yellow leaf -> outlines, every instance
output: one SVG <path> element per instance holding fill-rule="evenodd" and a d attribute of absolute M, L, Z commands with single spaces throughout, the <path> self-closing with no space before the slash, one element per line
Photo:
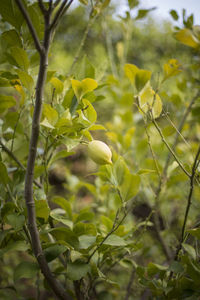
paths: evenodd
<path fill-rule="evenodd" d="M 125 64 L 124 69 L 125 74 L 129 79 L 131 82 L 132 83 L 134 83 L 135 79 L 135 76 L 138 71 L 139 71 L 138 67 L 134 66 L 136 65 L 130 64 Z"/>
<path fill-rule="evenodd" d="M 175 34 L 176 39 L 185 45 L 189 46 L 190 47 L 196 48 L 199 47 L 200 44 L 197 38 L 195 37 L 190 29 L 185 28 L 183 29 L 182 29 Z"/>
<path fill-rule="evenodd" d="M 81 81 L 76 80 L 72 79 L 71 82 L 73 90 L 77 98 L 77 99 L 81 99 L 85 94 L 92 91 L 97 88 L 98 84 L 97 83 L 94 79 L 88 78 L 86 78 Z"/>
<path fill-rule="evenodd" d="M 147 86 L 146 88 L 142 90 L 139 96 L 139 104 L 142 111 L 142 112 L 146 113 L 150 110 L 152 110 L 153 118 L 158 118 L 160 115 L 162 111 L 162 102 L 160 96 L 157 94 L 155 92 L 150 86 Z"/>

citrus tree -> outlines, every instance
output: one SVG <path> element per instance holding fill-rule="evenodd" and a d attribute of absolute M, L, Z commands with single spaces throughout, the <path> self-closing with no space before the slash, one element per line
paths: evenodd
<path fill-rule="evenodd" d="M 2 271 L 0 295 L 2 299 L 90 299 L 200 299 L 199 281 L 200 270 L 199 261 L 199 174 L 200 153 L 199 138 L 199 61 L 200 27 L 193 24 L 193 15 L 188 17 L 183 9 L 182 27 L 175 26 L 171 42 L 167 43 L 160 33 L 145 35 L 145 23 L 136 28 L 137 22 L 145 18 L 152 9 L 141 8 L 139 1 L 129 0 L 126 15 L 118 20 L 113 16 L 114 10 L 109 0 L 79 1 L 81 6 L 69 11 L 73 0 L 41 1 L 1 0 L 0 7 L 1 22 L 0 121 L 0 144 L 1 148 L 0 165 L 1 204 L 0 263 Z M 179 18 L 177 12 L 171 9 L 171 15 L 176 22 Z M 55 70 L 57 60 L 66 73 Z M 165 48 L 155 40 L 158 34 L 165 44 Z M 152 51 L 148 51 L 145 44 L 147 39 Z M 77 39 L 80 30 L 83 37 Z M 80 28 L 73 21 L 80 22 Z M 167 36 L 172 35 L 169 29 Z"/>

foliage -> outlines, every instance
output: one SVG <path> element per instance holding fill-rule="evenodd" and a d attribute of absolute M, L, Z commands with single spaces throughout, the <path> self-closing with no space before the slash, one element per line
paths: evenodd
<path fill-rule="evenodd" d="M 116 17 L 112 1 L 103 0 L 91 1 L 81 0 L 79 6 L 69 11 L 70 1 L 39 1 L 1 0 L 0 9 L 1 20 L 0 97 L 0 175 L 1 201 L 0 264 L 1 268 L 0 299 L 52 299 L 54 294 L 61 299 L 200 299 L 199 280 L 200 270 L 198 249 L 200 236 L 199 225 L 199 169 L 200 155 L 199 140 L 200 118 L 199 64 L 200 26 L 193 24 L 193 16 L 186 17 L 186 13 L 183 9 L 182 24 L 172 30 L 170 24 L 165 24 L 159 31 L 157 23 L 146 17 L 154 8 L 144 9 L 137 0 L 127 1 L 129 8 L 124 16 Z M 92 157 L 100 157 L 101 165 L 97 165 L 89 158 L 88 143 L 94 140 L 102 140 L 110 147 L 112 154 L 107 147 L 95 155 L 102 143 L 92 150 Z M 170 13 L 175 21 L 181 20 L 176 11 L 172 9 Z M 28 15 L 28 21 L 23 11 L 22 6 Z"/>

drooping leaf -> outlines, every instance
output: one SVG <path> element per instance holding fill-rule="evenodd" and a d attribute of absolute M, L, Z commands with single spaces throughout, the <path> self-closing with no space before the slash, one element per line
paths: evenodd
<path fill-rule="evenodd" d="M 140 70 L 136 73 L 135 78 L 135 84 L 138 91 L 138 92 L 142 90 L 148 81 L 150 80 L 152 72 L 147 70 Z"/>
<path fill-rule="evenodd" d="M 12 30 L 5 31 L 2 33 L 1 38 L 1 39 L 3 43 L 3 49 L 6 49 L 12 47 L 17 47 L 22 48 L 22 42 L 20 37 L 18 33 L 15 29 L 10 29 Z"/>
<path fill-rule="evenodd" d="M 132 64 L 125 64 L 124 69 L 125 75 L 128 77 L 132 84 L 134 84 L 135 80 L 136 73 L 139 71 L 139 68 L 136 66 Z"/>
<path fill-rule="evenodd" d="M 181 71 L 179 62 L 175 59 L 171 59 L 165 64 L 164 65 L 164 76 L 163 81 L 167 79 L 180 73 Z"/>
<path fill-rule="evenodd" d="M 54 126 L 58 120 L 58 113 L 50 104 L 44 103 L 43 105 L 43 109 L 42 114 L 44 118 L 46 118 L 51 125 Z"/>
<path fill-rule="evenodd" d="M 7 169 L 4 163 L 0 161 L 0 183 L 1 183 L 5 185 L 9 182 L 9 178 L 8 174 Z"/>
<path fill-rule="evenodd" d="M 139 97 L 139 104 L 142 111 L 142 112 L 147 113 L 150 109 L 152 112 L 153 118 L 158 118 L 160 115 L 162 111 L 162 102 L 159 96 L 150 86 L 147 86 L 140 92 Z"/>
<path fill-rule="evenodd" d="M 71 81 L 73 90 L 77 98 L 77 99 L 81 99 L 83 96 L 89 92 L 90 92 L 97 88 L 98 84 L 97 83 L 94 79 L 88 78 L 86 78 L 81 81 L 80 81 L 73 79 Z"/>
<path fill-rule="evenodd" d="M 70 202 L 66 199 L 60 196 L 56 196 L 51 200 L 65 210 L 71 220 L 72 217 L 72 211 Z"/>
<path fill-rule="evenodd" d="M 16 105 L 16 101 L 14 97 L 12 96 L 0 95 L 0 113 L 4 112 L 6 110 L 11 107 L 15 106 Z"/>
<path fill-rule="evenodd" d="M 120 187 L 120 193 L 123 201 L 127 201 L 134 197 L 138 193 L 140 185 L 140 176 L 131 174 L 132 173 L 126 173 L 124 177 L 123 183 Z"/>
<path fill-rule="evenodd" d="M 190 29 L 186 28 L 185 28 L 183 29 L 182 29 L 175 34 L 175 38 L 180 42 L 183 44 L 193 48 L 198 48 L 200 45 L 200 43 L 198 39 L 194 36 L 192 31 Z"/>
<path fill-rule="evenodd" d="M 115 246 L 126 246 L 126 244 L 127 244 L 123 238 L 118 236 L 114 234 L 112 234 L 105 240 L 104 244 L 106 245 Z"/>
<path fill-rule="evenodd" d="M 50 210 L 50 209 L 46 200 L 38 200 L 36 201 L 35 202 L 36 212 L 36 216 L 39 218 L 43 218 L 46 222 L 49 216 Z"/>
<path fill-rule="evenodd" d="M 59 255 L 64 253 L 68 248 L 64 245 L 62 245 L 54 244 L 49 247 L 44 249 L 44 254 L 46 258 L 47 262 L 50 262 L 57 258 Z"/>
<path fill-rule="evenodd" d="M 0 11 L 1 17 L 2 15 L 3 20 L 7 22 L 19 30 L 23 22 L 23 17 L 16 4 L 14 0 L 1 0 Z"/>
<path fill-rule="evenodd" d="M 55 90 L 55 94 L 61 94 L 63 90 L 64 86 L 62 81 L 55 77 L 54 77 L 50 79 L 50 82 Z"/>
<path fill-rule="evenodd" d="M 84 104 L 84 108 L 83 109 L 85 117 L 92 123 L 95 123 L 97 118 L 97 114 L 93 106 L 88 100 L 84 99 L 82 99 L 82 103 Z"/>
<path fill-rule="evenodd" d="M 89 271 L 90 273 L 90 265 L 86 263 L 80 261 L 76 261 L 72 263 L 68 263 L 67 270 L 67 277 L 72 280 L 79 280 L 85 276 Z"/>
<path fill-rule="evenodd" d="M 17 70 L 16 71 L 18 75 L 22 85 L 30 92 L 31 92 L 34 86 L 34 81 L 32 77 L 26 72 L 19 69 Z"/>
<path fill-rule="evenodd" d="M 84 235 L 83 235 L 79 237 L 80 249 L 87 249 L 94 244 L 96 240 L 96 236 Z"/>

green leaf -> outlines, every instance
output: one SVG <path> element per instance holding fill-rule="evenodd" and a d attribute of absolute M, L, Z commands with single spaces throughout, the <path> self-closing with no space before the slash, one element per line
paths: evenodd
<path fill-rule="evenodd" d="M 78 261 L 73 262 L 75 263 L 68 263 L 67 268 L 67 277 L 72 280 L 79 280 L 85 276 L 86 276 L 89 271 L 90 273 L 90 266 L 89 264 Z"/>
<path fill-rule="evenodd" d="M 149 9 L 142 9 L 138 10 L 138 13 L 135 19 L 137 20 L 142 19 L 147 16 L 147 14 L 151 11 L 156 9 L 156 7 L 153 7 Z"/>
<path fill-rule="evenodd" d="M 64 86 L 62 81 L 55 77 L 51 78 L 50 82 L 55 90 L 55 94 L 61 94 L 63 90 Z"/>
<path fill-rule="evenodd" d="M 160 273 L 163 272 L 165 273 L 167 270 L 168 269 L 167 266 L 163 266 L 158 264 L 153 263 L 149 263 L 147 269 L 148 275 L 151 277 L 155 276 L 155 275 Z"/>
<path fill-rule="evenodd" d="M 60 151 L 53 156 L 52 157 L 50 161 L 49 162 L 48 166 L 52 165 L 53 163 L 59 159 L 64 158 L 65 158 L 74 154 L 74 152 L 70 152 L 66 150 L 62 150 Z"/>
<path fill-rule="evenodd" d="M 105 240 L 104 244 L 106 245 L 115 246 L 125 246 L 127 245 L 123 238 L 118 236 L 114 234 L 112 234 Z"/>
<path fill-rule="evenodd" d="M 64 198 L 60 196 L 55 196 L 54 198 L 53 196 L 52 202 L 56 203 L 58 205 L 65 210 L 69 217 L 70 218 L 72 218 L 72 211 L 70 202 Z"/>
<path fill-rule="evenodd" d="M 175 21 L 177 21 L 179 18 L 178 14 L 176 10 L 170 10 L 170 14 Z"/>
<path fill-rule="evenodd" d="M 194 248 L 190 245 L 185 243 L 182 244 L 182 245 L 185 251 L 195 260 L 196 260 L 196 252 Z"/>
<path fill-rule="evenodd" d="M 21 83 L 23 86 L 24 87 L 30 92 L 33 90 L 34 85 L 34 81 L 32 77 L 27 73 L 26 72 L 19 69 L 15 71 L 17 72 L 17 73 L 21 82 Z"/>
<path fill-rule="evenodd" d="M 56 244 L 55 245 L 51 245 L 51 246 L 47 248 L 43 251 L 46 258 L 47 262 L 50 262 L 57 258 L 58 256 L 62 254 L 67 250 L 69 249 L 64 245 L 60 245 Z"/>
<path fill-rule="evenodd" d="M 123 183 L 120 187 L 120 193 L 123 201 L 127 201 L 134 197 L 139 192 L 140 182 L 140 176 L 131 174 L 130 173 L 126 173 L 124 179 Z"/>
<path fill-rule="evenodd" d="M 72 221 L 71 221 L 67 218 L 69 217 L 63 216 L 57 213 L 57 209 L 55 209 L 50 212 L 50 216 L 55 220 L 67 226 L 72 229 L 73 225 Z"/>
<path fill-rule="evenodd" d="M 50 129 L 55 129 L 55 127 L 50 124 L 47 118 L 44 118 L 42 122 L 41 121 L 40 125 Z"/>
<path fill-rule="evenodd" d="M 43 218 L 46 222 L 47 221 L 49 216 L 50 210 L 50 209 L 46 200 L 39 200 L 35 201 L 36 212 L 36 216 L 39 218 Z"/>
<path fill-rule="evenodd" d="M 195 228 L 193 229 L 187 230 L 187 232 L 191 234 L 193 236 L 200 240 L 200 228 Z"/>
<path fill-rule="evenodd" d="M 128 77 L 132 84 L 134 84 L 135 80 L 135 77 L 138 71 L 139 71 L 138 67 L 132 64 L 125 64 L 124 71 L 126 76 Z"/>
<path fill-rule="evenodd" d="M 44 103 L 43 105 L 43 109 L 42 114 L 44 118 L 46 118 L 51 125 L 54 126 L 58 120 L 58 113 L 50 104 Z"/>
<path fill-rule="evenodd" d="M 0 95 L 0 113 L 4 112 L 6 110 L 11 107 L 15 106 L 16 105 L 16 101 L 14 97 L 12 96 Z"/>
<path fill-rule="evenodd" d="M 83 109 L 85 117 L 89 120 L 90 123 L 95 123 L 97 118 L 97 114 L 94 108 L 90 102 L 88 100 L 84 99 L 82 101 L 83 105 L 84 103 L 84 107 Z"/>
<path fill-rule="evenodd" d="M 176 261 L 173 261 L 170 266 L 169 269 L 171 271 L 175 273 L 175 274 L 179 274 L 183 272 L 184 272 L 184 268 L 183 268 L 182 264 Z"/>
<path fill-rule="evenodd" d="M 180 73 L 181 72 L 180 67 L 180 66 L 179 62 L 175 59 L 171 59 L 165 64 L 164 65 L 164 76 L 163 81 L 167 79 Z"/>
<path fill-rule="evenodd" d="M 81 81 L 76 80 L 72 79 L 71 81 L 73 90 L 77 98 L 80 99 L 86 94 L 89 92 L 90 92 L 97 88 L 98 84 L 97 83 L 94 79 L 88 78 L 86 78 Z"/>
<path fill-rule="evenodd" d="M 34 278 L 39 271 L 39 267 L 38 264 L 31 262 L 21 262 L 14 270 L 14 281 L 16 281 L 22 278 L 30 278 L 30 279 Z"/>
<path fill-rule="evenodd" d="M 114 170 L 114 176 L 116 179 L 118 185 L 121 185 L 122 184 L 124 179 L 125 173 L 127 170 L 128 169 L 124 160 L 122 157 L 119 157 L 116 162 L 115 161 L 113 172 Z"/>
<path fill-rule="evenodd" d="M 150 80 L 152 72 L 147 70 L 140 70 L 136 73 L 135 78 L 135 84 L 138 91 L 141 91 L 148 81 Z"/>
<path fill-rule="evenodd" d="M 102 125 L 98 124 L 95 124 L 91 125 L 88 129 L 91 131 L 99 130 L 103 130 L 106 131 L 107 129 Z"/>
<path fill-rule="evenodd" d="M 74 225 L 74 229 L 73 230 L 76 235 L 76 236 L 87 235 L 92 235 L 96 236 L 97 232 L 96 228 L 94 224 L 90 224 L 81 222 L 79 222 Z"/>
<path fill-rule="evenodd" d="M 139 104 L 142 111 L 142 112 L 147 113 L 150 109 L 152 112 L 152 114 L 154 118 L 158 118 L 160 115 L 162 111 L 162 102 L 159 96 L 150 86 L 147 86 L 140 92 L 139 97 Z"/>
<path fill-rule="evenodd" d="M 128 0 L 129 8 L 131 9 L 138 6 L 139 4 L 139 0 Z"/>
<path fill-rule="evenodd" d="M 0 11 L 1 17 L 2 15 L 3 20 L 9 23 L 13 26 L 17 28 L 19 30 L 21 26 L 23 21 L 23 17 L 17 6 L 15 2 L 15 0 L 1 0 Z"/>
<path fill-rule="evenodd" d="M 15 230 L 19 230 L 22 229 L 25 223 L 25 219 L 24 215 L 13 214 L 9 214 L 8 216 L 7 214 L 6 220 L 7 218 L 7 223 L 11 225 Z"/>
<path fill-rule="evenodd" d="M 88 5 L 88 0 L 79 0 L 79 2 L 85 5 Z"/>
<path fill-rule="evenodd" d="M 80 212 L 76 219 L 76 222 L 86 221 L 90 221 L 94 219 L 94 213 L 87 210 L 84 210 Z"/>
<path fill-rule="evenodd" d="M 180 42 L 183 44 L 193 48 L 198 48 L 200 44 L 199 40 L 195 37 L 190 29 L 186 28 L 185 28 L 183 29 L 182 29 L 175 34 L 175 38 Z"/>
<path fill-rule="evenodd" d="M 87 249 L 91 246 L 96 242 L 96 236 L 84 235 L 83 235 L 79 237 L 79 241 L 80 245 L 79 248 L 82 249 Z"/>
<path fill-rule="evenodd" d="M 7 172 L 7 168 L 6 168 L 5 164 L 3 164 L 0 160 L 0 183 L 1 183 L 5 185 L 9 182 L 9 177 Z"/>
<path fill-rule="evenodd" d="M 55 239 L 56 237 L 56 240 L 61 242 L 63 241 L 67 243 L 72 247 L 74 248 L 78 248 L 79 246 L 79 241 L 76 235 L 70 228 L 64 227 L 57 227 L 55 228 L 50 230 L 51 236 L 52 234 Z"/>
<path fill-rule="evenodd" d="M 17 47 L 11 47 L 9 50 L 8 60 L 11 55 L 12 61 L 11 60 L 10 63 L 19 68 L 27 72 L 27 71 L 29 67 L 29 61 L 28 56 L 26 52 L 26 51 L 21 48 Z"/>
<path fill-rule="evenodd" d="M 17 31 L 13 29 L 12 30 L 6 31 L 3 32 L 1 36 L 1 38 L 3 45 L 2 45 L 4 50 L 5 49 L 12 47 L 17 47 L 22 48 L 22 42 L 20 37 Z"/>

